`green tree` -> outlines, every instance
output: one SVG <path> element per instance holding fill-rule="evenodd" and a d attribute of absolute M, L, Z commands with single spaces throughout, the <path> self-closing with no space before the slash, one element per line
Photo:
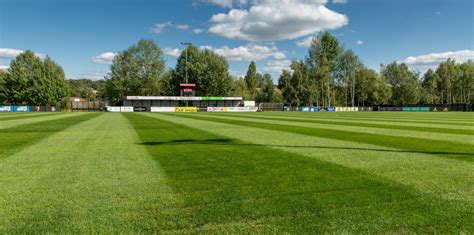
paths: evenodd
<path fill-rule="evenodd" d="M 392 92 L 390 88 L 382 76 L 378 76 L 376 83 L 375 89 L 373 94 L 374 100 L 374 105 L 386 105 L 390 104 L 390 101 L 392 96 Z"/>
<path fill-rule="evenodd" d="M 67 80 L 69 88 L 69 96 L 72 97 L 78 97 L 83 98 L 87 100 L 94 101 L 101 98 L 98 95 L 100 87 L 95 85 L 94 81 L 87 79 L 69 79 L 71 80 Z"/>
<path fill-rule="evenodd" d="M 111 66 L 111 71 L 110 75 L 106 77 L 106 96 L 111 104 L 120 104 L 125 95 L 140 95 L 147 96 L 158 95 L 161 93 L 160 88 L 160 80 L 165 72 L 165 63 L 161 49 L 153 41 L 141 39 L 136 45 L 133 45 L 126 50 L 119 53 L 115 57 Z"/>
<path fill-rule="evenodd" d="M 356 86 L 361 86 L 355 82 L 355 76 L 358 70 L 362 68 L 362 64 L 359 59 L 352 50 L 345 50 L 337 59 L 335 68 L 334 73 L 336 85 L 342 87 L 343 94 L 339 94 L 340 97 L 344 97 L 344 101 L 345 102 L 341 103 L 348 107 L 350 102 L 353 107 L 356 100 L 355 97 L 355 92 Z"/>
<path fill-rule="evenodd" d="M 3 104 L 5 101 L 5 77 L 7 76 L 7 72 L 3 70 L 0 69 L 0 104 Z"/>
<path fill-rule="evenodd" d="M 31 51 L 27 50 L 26 52 L 19 54 L 16 58 L 11 61 L 10 65 L 9 72 L 3 75 L 4 84 L 3 93 L 3 99 L 6 104 L 17 105 L 57 105 L 61 103 L 67 95 L 67 86 L 63 69 L 48 56 L 43 61 Z"/>
<path fill-rule="evenodd" d="M 454 85 L 459 75 L 458 67 L 453 59 L 449 59 L 446 61 L 441 63 L 436 70 L 436 73 L 439 78 L 438 86 L 438 90 L 440 91 L 441 102 L 449 104 L 453 103 L 454 94 L 453 91 Z"/>
<path fill-rule="evenodd" d="M 283 70 L 278 82 L 278 87 L 280 90 L 282 94 L 283 100 L 284 103 L 292 105 L 295 105 L 295 100 L 297 99 L 296 94 L 295 88 L 293 86 L 291 82 L 291 75 L 289 71 L 285 70 Z"/>
<path fill-rule="evenodd" d="M 257 102 L 274 102 L 276 98 L 275 90 L 275 86 L 272 79 L 271 75 L 265 73 L 262 77 L 262 81 L 260 85 L 259 92 L 259 93 L 256 99 Z"/>
<path fill-rule="evenodd" d="M 184 49 L 181 54 L 177 60 L 177 64 L 173 72 L 172 89 L 177 96 L 179 93 L 179 84 L 186 82 L 186 73 L 187 75 L 188 83 L 198 84 L 197 92 L 198 96 L 202 94 L 200 84 L 203 79 L 205 72 L 205 65 L 203 56 L 201 52 L 197 47 L 191 45 Z"/>
<path fill-rule="evenodd" d="M 161 88 L 161 95 L 169 96 L 173 96 L 176 95 L 176 91 L 177 87 L 173 82 L 174 81 L 173 78 L 174 70 L 169 70 L 167 71 L 166 71 L 161 80 L 160 86 Z"/>
<path fill-rule="evenodd" d="M 47 56 L 43 63 L 44 68 L 43 71 L 43 77 L 45 78 L 43 83 L 38 83 L 37 86 L 42 89 L 44 95 L 43 100 L 36 103 L 58 105 L 67 101 L 65 99 L 68 95 L 68 87 L 67 83 L 63 69 L 48 56 Z"/>
<path fill-rule="evenodd" d="M 422 100 L 424 103 L 428 103 L 432 104 L 439 103 L 440 99 L 441 98 L 437 95 L 439 94 L 437 91 L 439 78 L 437 74 L 431 69 L 429 69 L 424 75 L 422 79 L 423 96 Z"/>
<path fill-rule="evenodd" d="M 335 74 L 336 68 L 338 64 L 338 59 L 343 50 L 338 41 L 333 35 L 328 32 L 325 33 L 321 34 L 314 38 L 308 51 L 308 55 L 306 58 L 306 65 L 308 68 L 308 76 L 310 77 L 311 83 L 316 84 L 313 86 L 309 86 L 310 97 L 317 96 L 319 100 L 318 103 L 328 107 L 335 102 Z"/>
<path fill-rule="evenodd" d="M 197 84 L 196 95 L 201 96 L 222 96 L 231 95 L 233 86 L 232 80 L 229 74 L 229 66 L 225 58 L 209 50 L 199 50 L 196 46 L 189 46 L 183 51 L 178 59 L 177 65 L 173 73 L 173 77 L 171 87 L 175 92 L 179 92 L 179 84 L 186 82 L 186 72 L 188 77 L 188 82 Z"/>
<path fill-rule="evenodd" d="M 33 105 L 37 105 L 38 93 L 36 90 L 35 83 L 43 83 L 43 65 L 39 57 L 37 57 L 32 51 L 28 50 L 26 52 L 19 54 L 16 58 L 11 61 L 9 71 L 7 75 L 4 79 L 5 81 L 5 103 L 11 105 L 15 104 L 20 105 L 25 105 L 29 104 Z"/>
<path fill-rule="evenodd" d="M 247 92 L 247 88 L 245 80 L 242 78 L 234 78 L 234 91 L 233 95 L 235 96 L 242 97 L 246 97 L 248 93 Z"/>
<path fill-rule="evenodd" d="M 418 75 L 414 72 L 409 70 L 408 66 L 404 63 L 400 64 L 394 62 L 386 66 L 382 66 L 382 75 L 391 88 L 392 94 L 392 103 L 398 105 L 410 104 L 414 104 L 418 103 L 420 99 L 419 90 L 419 86 Z"/>
<path fill-rule="evenodd" d="M 474 101 L 474 64 L 471 60 L 466 62 L 459 65 L 459 78 L 457 83 L 459 98 L 458 100 L 462 103 L 471 103 L 471 105 Z"/>
<path fill-rule="evenodd" d="M 257 71 L 256 64 L 253 60 L 249 65 L 245 78 L 244 77 L 249 97 L 250 95 L 249 99 L 253 99 L 255 98 L 257 85 L 258 77 Z"/>

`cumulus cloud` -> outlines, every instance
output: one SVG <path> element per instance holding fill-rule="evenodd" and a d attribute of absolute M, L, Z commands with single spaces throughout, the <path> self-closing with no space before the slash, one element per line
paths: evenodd
<path fill-rule="evenodd" d="M 184 24 L 174 24 L 170 21 L 169 21 L 157 24 L 150 28 L 150 32 L 153 33 L 158 34 L 162 33 L 165 29 L 169 27 L 173 27 L 181 30 L 185 30 L 189 29 L 189 26 Z"/>
<path fill-rule="evenodd" d="M 175 27 L 181 30 L 185 30 L 189 29 L 189 26 L 187 25 L 176 25 Z"/>
<path fill-rule="evenodd" d="M 246 45 L 232 48 L 227 46 L 217 47 L 206 45 L 198 47 L 201 50 L 209 50 L 215 53 L 224 57 L 230 61 L 258 61 L 269 58 L 273 58 L 279 60 L 286 58 L 285 53 L 281 51 L 275 46 L 269 46 L 253 44 L 248 44 Z M 181 49 L 175 48 L 164 48 L 163 51 L 164 55 L 172 57 L 179 57 L 182 51 Z"/>
<path fill-rule="evenodd" d="M 407 64 L 409 66 L 415 68 L 433 68 L 437 66 L 442 62 L 446 61 L 449 58 L 455 59 L 457 62 L 461 63 L 465 62 L 469 60 L 474 60 L 474 50 L 461 50 L 459 51 L 446 52 L 438 53 L 433 53 L 424 55 L 407 57 L 406 59 L 398 62 Z"/>
<path fill-rule="evenodd" d="M 0 48 L 0 58 L 11 59 L 15 58 L 17 56 L 21 53 L 23 53 L 23 51 L 22 50 L 7 48 Z"/>
<path fill-rule="evenodd" d="M 359 40 L 355 43 L 358 45 L 362 45 L 365 43 L 361 40 Z"/>
<path fill-rule="evenodd" d="M 193 32 L 195 34 L 199 34 L 205 31 L 202 29 L 194 29 Z"/>
<path fill-rule="evenodd" d="M 23 50 L 8 48 L 0 48 L 0 58 L 5 59 L 13 59 L 19 55 L 20 54 L 24 52 Z M 42 59 L 44 59 L 46 56 L 44 54 L 38 53 L 35 52 L 35 55 Z"/>
<path fill-rule="evenodd" d="M 83 74 L 80 75 L 80 78 L 93 80 L 95 81 L 104 79 L 108 74 L 108 72 L 104 72 L 100 71 L 102 72 L 95 72 Z"/>
<path fill-rule="evenodd" d="M 327 0 L 254 0 L 248 9 L 232 9 L 227 13 L 221 13 L 212 16 L 210 21 L 212 25 L 207 32 L 215 35 L 232 39 L 236 39 L 250 41 L 272 41 L 294 39 L 314 34 L 323 30 L 336 29 L 348 24 L 348 18 L 344 15 L 331 10 L 326 7 Z"/>
<path fill-rule="evenodd" d="M 303 48 L 310 47 L 311 44 L 314 37 L 315 36 L 310 36 L 306 37 L 296 42 L 296 45 L 299 47 Z"/>
<path fill-rule="evenodd" d="M 205 3 L 216 5 L 220 7 L 227 8 L 231 8 L 234 6 L 238 7 L 247 5 L 248 1 L 246 0 L 200 0 L 200 2 Z"/>
<path fill-rule="evenodd" d="M 9 66 L 4 65 L 0 65 L 0 70 L 6 71 L 9 67 Z"/>
<path fill-rule="evenodd" d="M 291 61 L 289 60 L 277 60 L 273 61 L 269 61 L 263 69 L 264 72 L 267 72 L 273 74 L 279 74 L 283 71 L 281 70 L 290 70 Z"/>
<path fill-rule="evenodd" d="M 202 50 L 207 49 L 227 58 L 228 60 L 233 61 L 257 61 L 262 60 L 268 58 L 274 58 L 279 60 L 283 59 L 287 56 L 282 52 L 275 46 L 267 46 L 252 44 L 248 44 L 246 45 L 233 48 L 227 47 L 229 46 L 224 46 L 217 48 L 210 46 L 201 46 L 200 49 Z"/>
<path fill-rule="evenodd" d="M 181 50 L 176 48 L 164 48 L 163 50 L 163 54 L 166 56 L 174 57 L 176 58 L 180 56 L 181 54 Z"/>
<path fill-rule="evenodd" d="M 92 60 L 94 63 L 103 64 L 112 64 L 114 58 L 117 54 L 113 52 L 106 52 L 92 58 Z"/>

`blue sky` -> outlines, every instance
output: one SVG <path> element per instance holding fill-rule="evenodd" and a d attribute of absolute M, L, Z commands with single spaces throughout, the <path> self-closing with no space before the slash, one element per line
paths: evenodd
<path fill-rule="evenodd" d="M 182 49 L 180 42 L 190 42 L 199 47 L 211 49 L 228 58 L 231 74 L 238 76 L 245 73 L 250 60 L 256 60 L 260 72 L 270 72 L 276 80 L 280 70 L 287 67 L 291 59 L 303 59 L 307 53 L 307 39 L 322 31 L 328 31 L 334 34 L 346 48 L 352 49 L 368 67 L 378 70 L 380 64 L 395 61 L 407 62 L 413 69 L 424 71 L 450 56 L 460 61 L 474 58 L 474 6 L 471 0 L 243 0 L 69 0 L 0 0 L 0 68 L 6 69 L 11 59 L 21 51 L 30 49 L 42 56 L 47 54 L 63 67 L 68 78 L 86 78 L 99 79 L 109 71 L 110 61 L 114 53 L 125 49 L 142 38 L 154 40 L 165 52 L 165 58 L 170 68 L 176 64 L 176 53 Z"/>

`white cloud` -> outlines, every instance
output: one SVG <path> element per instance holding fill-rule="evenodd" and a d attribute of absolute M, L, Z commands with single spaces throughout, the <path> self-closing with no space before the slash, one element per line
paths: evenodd
<path fill-rule="evenodd" d="M 200 2 L 205 3 L 216 5 L 220 7 L 229 8 L 233 8 L 231 7 L 235 6 L 239 7 L 247 5 L 248 0 L 200 0 Z"/>
<path fill-rule="evenodd" d="M 305 48 L 310 46 L 314 37 L 315 36 L 309 36 L 307 37 L 306 37 L 296 42 L 296 44 L 298 47 Z"/>
<path fill-rule="evenodd" d="M 447 52 L 437 53 L 433 53 L 424 55 L 416 56 L 411 56 L 402 61 L 397 61 L 400 63 L 404 63 L 413 68 L 424 69 L 437 67 L 441 62 L 445 61 L 449 58 L 455 59 L 457 62 L 461 63 L 465 62 L 469 60 L 474 60 L 474 50 L 461 50 L 459 51 Z"/>
<path fill-rule="evenodd" d="M 9 66 L 4 65 L 0 65 L 0 70 L 6 71 L 9 67 Z"/>
<path fill-rule="evenodd" d="M 117 54 L 113 52 L 106 52 L 92 58 L 92 60 L 94 63 L 103 64 L 112 64 L 114 58 Z"/>
<path fill-rule="evenodd" d="M 105 76 L 107 76 L 109 72 L 91 72 L 93 73 L 89 73 L 80 75 L 80 78 L 82 79 L 86 79 L 95 80 L 93 81 L 101 80 L 105 78 Z"/>
<path fill-rule="evenodd" d="M 23 50 L 7 48 L 0 48 L 0 58 L 7 59 L 13 59 L 19 55 L 20 54 L 24 52 Z M 34 52 L 36 53 L 34 54 L 40 58 L 40 59 L 44 59 L 46 56 L 43 54 Z"/>
<path fill-rule="evenodd" d="M 160 34 L 165 28 L 170 26 L 172 25 L 171 21 L 167 21 L 169 22 L 159 23 L 161 24 L 155 24 L 150 30 L 150 32 L 157 34 Z"/>
<path fill-rule="evenodd" d="M 195 34 L 199 34 L 205 31 L 202 29 L 194 29 L 193 32 Z"/>
<path fill-rule="evenodd" d="M 181 30 L 185 30 L 189 29 L 189 26 L 187 25 L 176 25 L 176 29 L 177 28 Z"/>
<path fill-rule="evenodd" d="M 345 4 L 349 1 L 347 0 L 333 0 L 331 1 L 335 4 Z"/>
<path fill-rule="evenodd" d="M 22 50 L 7 48 L 0 48 L 0 58 L 12 59 L 19 55 L 20 53 L 24 53 L 23 52 Z"/>
<path fill-rule="evenodd" d="M 290 70 L 291 61 L 289 60 L 274 60 L 276 61 L 271 61 L 267 62 L 266 66 L 264 67 L 263 71 L 266 72 L 273 74 L 281 74 L 282 70 Z"/>
<path fill-rule="evenodd" d="M 233 61 L 257 61 L 268 58 L 274 58 L 279 60 L 283 59 L 287 56 L 282 52 L 275 46 L 265 46 L 253 44 L 246 44 L 248 45 L 232 48 L 225 46 L 219 48 L 215 48 L 211 46 L 201 46 L 200 49 L 202 50 L 207 49 L 227 58 L 228 60 Z"/>
<path fill-rule="evenodd" d="M 208 31 L 212 34 L 232 39 L 237 39 L 251 41 L 272 41 L 293 39 L 315 34 L 323 30 L 334 29 L 340 28 L 348 23 L 348 18 L 344 15 L 326 8 L 327 0 L 254 0 L 249 9 L 232 9 L 226 14 L 224 13 L 213 15 L 210 21 L 212 24 Z"/>
<path fill-rule="evenodd" d="M 163 48 L 163 51 L 164 55 L 177 58 L 178 57 L 181 55 L 181 50 L 176 48 Z"/>
<path fill-rule="evenodd" d="M 253 44 L 246 44 L 248 45 L 231 48 L 227 46 L 218 47 L 218 48 L 212 46 L 206 45 L 198 47 L 201 50 L 209 50 L 215 53 L 224 57 L 230 61 L 258 61 L 269 58 L 273 58 L 279 60 L 286 58 L 286 55 L 275 46 L 268 46 Z M 164 48 L 163 51 L 164 55 L 172 57 L 179 57 L 182 51 L 181 49 L 175 48 Z"/>
<path fill-rule="evenodd" d="M 181 30 L 185 30 L 189 29 L 189 25 L 181 24 L 174 24 L 170 21 L 169 21 L 157 24 L 150 28 L 150 32 L 152 33 L 159 34 L 163 32 L 167 27 L 173 27 Z"/>
<path fill-rule="evenodd" d="M 362 45 L 365 43 L 361 40 L 359 40 L 355 43 L 358 45 Z"/>

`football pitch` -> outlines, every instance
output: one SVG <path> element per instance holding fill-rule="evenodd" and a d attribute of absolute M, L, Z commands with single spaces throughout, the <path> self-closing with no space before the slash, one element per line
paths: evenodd
<path fill-rule="evenodd" d="M 369 113 L 99 113 L 56 113 L 34 114 L 0 113 L 0 233 L 129 233 L 134 232 L 201 233 L 474 233 L 474 113 Z"/>

